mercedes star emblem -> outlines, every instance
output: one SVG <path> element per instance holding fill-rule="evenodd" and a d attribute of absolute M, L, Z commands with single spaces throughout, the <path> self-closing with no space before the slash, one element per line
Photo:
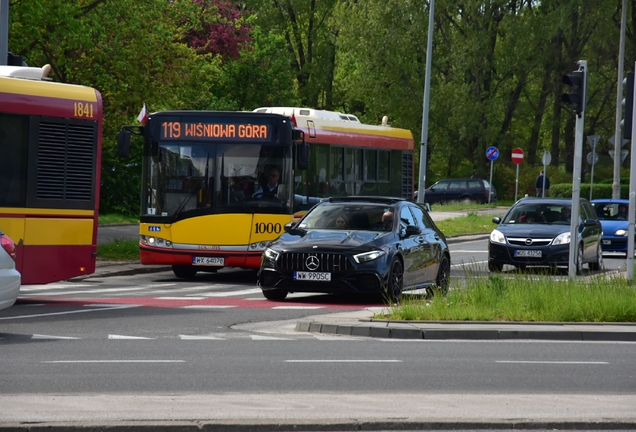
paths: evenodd
<path fill-rule="evenodd" d="M 305 262 L 307 269 L 314 271 L 319 267 L 320 262 L 317 256 L 311 255 L 309 256 L 308 256 Z"/>

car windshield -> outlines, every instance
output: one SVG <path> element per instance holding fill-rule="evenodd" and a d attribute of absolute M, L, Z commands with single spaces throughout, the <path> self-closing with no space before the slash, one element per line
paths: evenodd
<path fill-rule="evenodd" d="M 595 210 L 597 215 L 600 220 L 627 220 L 628 203 L 599 202 L 597 202 L 592 204 Z"/>
<path fill-rule="evenodd" d="M 571 205 L 567 204 L 524 203 L 521 203 L 511 209 L 502 222 L 502 223 L 513 224 L 570 224 Z"/>
<path fill-rule="evenodd" d="M 392 218 L 386 218 L 390 215 L 384 215 L 388 212 L 394 213 L 394 208 L 390 206 L 369 204 L 353 203 L 327 203 L 317 206 L 304 217 L 300 222 L 298 227 L 302 229 L 346 229 L 382 231 L 393 226 Z M 383 224 L 383 214 L 384 218 L 385 224 Z"/>

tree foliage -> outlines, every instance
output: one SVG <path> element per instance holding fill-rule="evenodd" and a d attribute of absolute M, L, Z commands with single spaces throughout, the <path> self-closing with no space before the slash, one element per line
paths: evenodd
<path fill-rule="evenodd" d="M 417 142 L 421 132 L 429 2 L 421 0 L 245 0 L 241 3 L 225 0 L 122 0 L 115 2 L 100 0 L 11 2 L 9 48 L 35 67 L 50 63 L 56 81 L 89 85 L 101 90 L 105 106 L 102 210 L 137 212 L 139 197 L 139 148 L 129 161 L 118 160 L 114 153 L 116 133 L 123 124 L 132 123 L 144 102 L 153 111 L 164 109 L 211 109 L 250 110 L 260 106 L 298 105 L 350 112 L 370 123 L 377 123 L 387 114 L 391 125 L 412 130 Z M 584 134 L 601 135 L 599 175 L 604 175 L 612 146 L 605 140 L 614 134 L 616 104 L 618 51 L 621 0 L 600 0 L 436 0 L 428 136 L 427 179 L 431 182 L 443 177 L 475 175 L 486 178 L 490 164 L 484 150 L 493 144 L 501 150 L 496 162 L 494 184 L 507 194 L 515 167 L 509 158 L 513 148 L 521 147 L 526 155 L 520 170 L 529 191 L 544 150 L 551 151 L 553 169 L 566 177 L 573 167 L 575 118 L 561 105 L 562 76 L 575 69 L 577 60 L 587 59 L 590 75 Z M 636 59 L 634 0 L 628 12 L 625 66 L 630 71 Z"/>

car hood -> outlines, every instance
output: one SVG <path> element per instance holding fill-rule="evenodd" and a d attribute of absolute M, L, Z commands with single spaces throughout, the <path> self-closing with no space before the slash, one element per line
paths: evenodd
<path fill-rule="evenodd" d="M 496 229 L 503 233 L 507 237 L 542 237 L 546 238 L 551 237 L 555 237 L 560 234 L 566 232 L 570 232 L 570 225 L 553 225 L 531 224 L 501 224 L 496 227 Z"/>
<path fill-rule="evenodd" d="M 627 220 L 600 220 L 604 233 L 609 234 L 613 234 L 617 230 L 622 229 L 627 230 L 629 225 Z"/>
<path fill-rule="evenodd" d="M 288 233 L 284 234 L 270 246 L 278 250 L 291 251 L 296 251 L 317 252 L 329 250 L 369 250 L 378 248 L 377 241 L 380 237 L 383 237 L 390 233 L 383 233 L 367 231 L 317 230 L 308 230 L 305 235 L 295 235 Z"/>

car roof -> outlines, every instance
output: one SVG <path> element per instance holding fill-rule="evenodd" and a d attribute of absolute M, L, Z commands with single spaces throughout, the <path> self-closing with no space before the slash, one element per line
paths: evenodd
<path fill-rule="evenodd" d="M 327 199 L 321 202 L 338 203 L 345 203 L 349 202 L 362 203 L 371 203 L 380 204 L 391 205 L 408 200 L 401 198 L 390 197 L 372 196 L 349 196 L 347 197 L 332 197 Z"/>
<path fill-rule="evenodd" d="M 626 199 L 617 199 L 605 198 L 601 198 L 599 199 L 595 199 L 590 202 L 593 203 L 607 203 L 628 204 L 630 200 Z"/>
<path fill-rule="evenodd" d="M 531 202 L 535 203 L 552 204 L 572 204 L 572 198 L 553 198 L 531 197 L 525 197 L 518 200 L 515 204 L 527 203 L 531 203 Z M 590 202 L 585 198 L 580 198 L 580 202 Z"/>

